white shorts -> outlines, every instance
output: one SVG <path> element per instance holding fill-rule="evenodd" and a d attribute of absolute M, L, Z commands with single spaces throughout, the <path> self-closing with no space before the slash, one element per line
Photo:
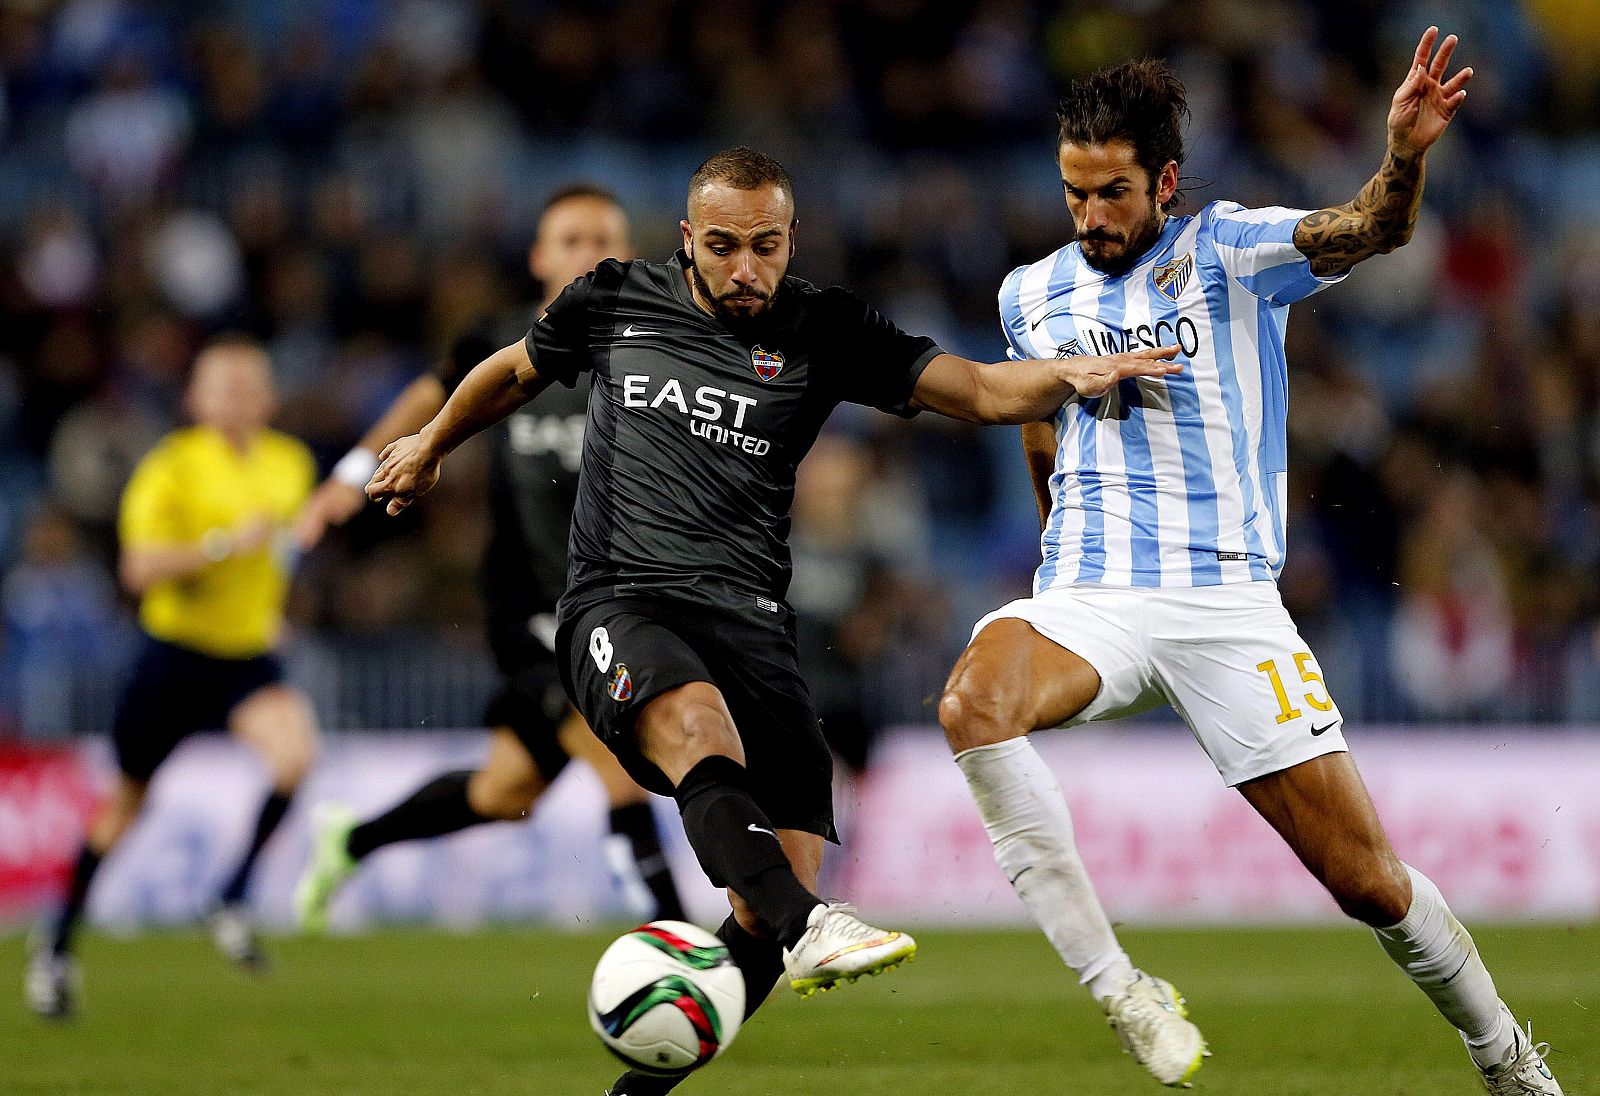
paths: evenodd
<path fill-rule="evenodd" d="M 1120 718 L 1167 703 L 1178 711 L 1229 787 L 1346 748 L 1341 715 L 1324 684 L 1319 667 L 1282 604 L 1276 584 L 1260 581 L 1195 588 L 1127 588 L 1086 585 L 1054 588 L 1011 603 L 982 618 L 974 628 L 974 636 L 995 619 L 1024 619 L 1043 636 L 1086 660 L 1100 675 L 1101 687 L 1094 699 L 1063 726 Z"/>

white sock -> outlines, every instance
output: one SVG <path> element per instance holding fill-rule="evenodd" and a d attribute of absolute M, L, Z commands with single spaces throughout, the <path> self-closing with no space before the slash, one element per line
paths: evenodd
<path fill-rule="evenodd" d="M 1076 972 L 1098 1002 L 1121 992 L 1135 972 L 1114 934 L 1076 848 L 1070 812 L 1058 784 L 1025 736 L 956 753 L 955 760 L 965 775 L 994 848 L 997 863 L 1067 966 Z"/>
<path fill-rule="evenodd" d="M 1507 1024 L 1494 983 L 1465 927 L 1453 916 L 1438 889 L 1428 878 L 1406 864 L 1413 891 L 1412 903 L 1404 919 L 1393 927 L 1373 930 L 1381 946 L 1460 1032 L 1476 1062 L 1484 1067 L 1501 1061 L 1515 1039 L 1514 1024 Z"/>

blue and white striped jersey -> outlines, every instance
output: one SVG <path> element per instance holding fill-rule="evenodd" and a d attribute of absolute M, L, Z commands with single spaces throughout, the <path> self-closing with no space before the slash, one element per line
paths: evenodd
<path fill-rule="evenodd" d="M 1183 374 L 1123 381 L 1103 398 L 1070 400 L 1055 416 L 1057 456 L 1050 484 L 1054 502 L 1042 540 L 1043 556 L 1034 591 L 1075 584 L 1145 587 L 1183 587 L 1275 580 L 1283 564 L 1286 473 L 1286 368 L 1284 340 L 1289 305 L 1344 277 L 1318 278 L 1291 239 L 1305 211 L 1274 207 L 1254 210 L 1219 200 L 1190 217 L 1169 217 L 1157 241 L 1130 272 L 1111 279 L 1087 265 L 1076 242 L 1006 277 L 998 298 L 1012 358 L 1027 359 L 1110 354 L 1142 347 L 1180 344 Z"/>

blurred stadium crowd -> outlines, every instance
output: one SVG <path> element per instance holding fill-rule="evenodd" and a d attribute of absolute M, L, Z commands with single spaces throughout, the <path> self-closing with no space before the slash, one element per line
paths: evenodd
<path fill-rule="evenodd" d="M 670 254 L 688 172 L 711 150 L 749 142 L 782 158 L 798 180 L 802 278 L 851 285 L 901 323 L 974 358 L 1002 356 L 994 294 L 1007 270 L 1055 249 L 1070 234 L 1053 158 L 1053 95 L 1070 77 L 1140 52 L 1167 56 L 1188 82 L 1194 114 L 1185 169 L 1189 211 L 1212 199 L 1313 207 L 1350 199 L 1379 163 L 1388 98 L 1420 28 L 1447 20 L 1477 73 L 1468 107 L 1430 164 L 1425 216 L 1411 245 L 1295 310 L 1290 327 L 1292 513 L 1285 595 L 1348 716 L 1368 720 L 1600 720 L 1595 630 L 1600 594 L 1600 11 L 1592 0 L 1385 2 L 1378 0 L 1102 0 L 1098 2 L 733 0 L 561 3 L 512 0 L 0 1 L 0 725 L 0 732 L 40 738 L 103 728 L 132 623 L 112 578 L 116 500 L 134 461 L 177 418 L 189 355 L 206 332 L 240 327 L 266 340 L 282 384 L 282 423 L 331 464 L 466 324 L 535 297 L 522 260 L 541 198 L 576 177 L 611 185 L 630 209 L 641 254 Z M 928 703 L 976 616 L 1027 587 L 1038 527 L 1014 432 L 845 411 L 804 469 L 796 514 L 796 587 L 821 707 L 838 723 L 932 722 Z M 435 496 L 400 523 L 368 514 L 301 562 L 291 662 L 332 725 L 473 724 L 490 670 L 479 652 L 474 574 L 483 527 L 482 461 L 462 455 Z"/>

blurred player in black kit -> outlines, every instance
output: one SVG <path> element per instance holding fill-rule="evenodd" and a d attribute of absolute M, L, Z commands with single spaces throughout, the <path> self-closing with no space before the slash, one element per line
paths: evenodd
<path fill-rule="evenodd" d="M 788 537 L 796 469 L 835 406 L 847 400 L 909 417 L 922 409 L 987 424 L 1037 421 L 1075 394 L 1098 395 L 1124 377 L 1167 375 L 1175 347 L 1044 362 L 982 364 L 946 354 L 931 340 L 906 334 L 862 300 L 839 288 L 820 289 L 786 275 L 797 237 L 793 188 L 781 164 L 742 147 L 712 156 L 690 178 L 682 250 L 668 263 L 606 261 L 562 292 L 523 340 L 506 346 L 472 371 L 431 424 L 388 447 L 367 491 L 396 514 L 437 482 L 441 460 L 470 436 L 544 393 L 553 381 L 567 387 L 592 374 L 593 384 L 557 643 L 568 692 L 591 726 L 643 786 L 675 795 L 691 846 L 712 881 L 728 888 L 733 914 L 718 931 L 745 976 L 748 1014 L 761 1004 L 781 973 L 803 995 L 895 967 L 916 950 L 908 934 L 875 928 L 813 892 L 826 840 L 834 838 L 830 756 L 796 663 L 793 612 L 784 600 L 790 576 Z M 628 1072 L 611 1088 L 612 1096 L 664 1093 L 679 1081 Z"/>
<path fill-rule="evenodd" d="M 681 919 L 685 912 L 662 851 L 647 793 L 636 785 L 572 710 L 563 692 L 554 651 L 556 601 L 565 587 L 568 527 L 576 493 L 588 392 L 586 382 L 519 411 L 494 431 L 489 490 L 492 528 L 481 571 L 489 644 L 505 684 L 484 715 L 492 734 L 487 759 L 477 770 L 443 774 L 379 817 L 358 824 L 349 809 L 329 804 L 318 812 L 313 858 L 296 890 L 297 911 L 306 928 L 325 929 L 332 896 L 364 857 L 385 845 L 447 834 L 483 822 L 523 819 L 573 755 L 589 762 L 601 779 L 611 805 L 607 862 L 629 892 L 648 888 L 648 895 L 631 894 L 630 905 L 653 906 L 656 917 Z M 376 450 L 427 423 L 470 369 L 509 339 L 517 339 L 537 312 L 520 312 L 502 322 L 481 324 L 458 339 L 438 371 L 415 380 L 313 496 L 296 527 L 303 549 L 316 544 L 330 525 L 345 522 L 368 503 L 363 487 L 376 465 Z M 591 185 L 574 185 L 554 193 L 546 202 L 528 258 L 530 271 L 543 288 L 546 307 L 559 290 L 606 258 L 632 256 L 627 217 L 613 194 Z"/>

